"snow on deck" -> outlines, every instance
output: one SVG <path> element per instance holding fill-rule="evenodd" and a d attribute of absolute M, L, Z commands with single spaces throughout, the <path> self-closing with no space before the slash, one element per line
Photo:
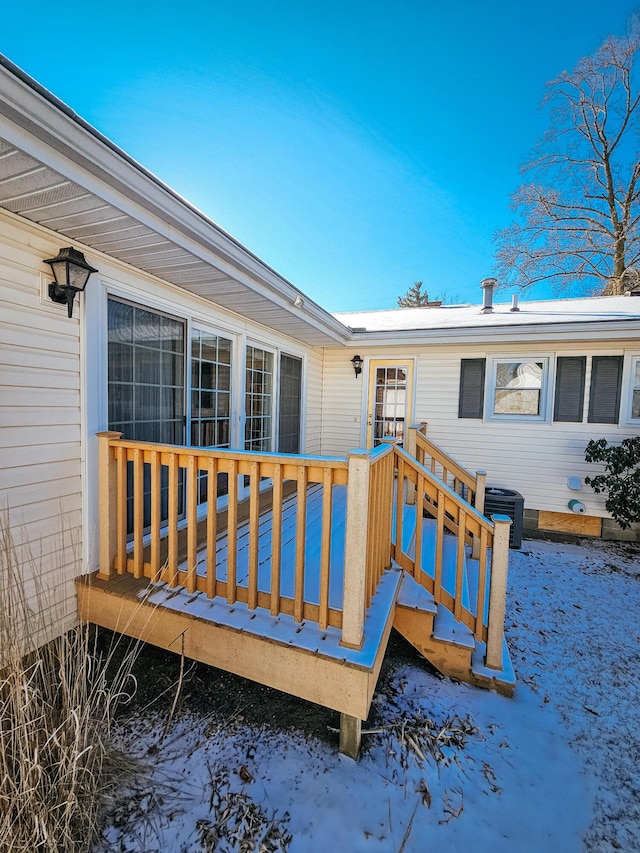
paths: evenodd
<path fill-rule="evenodd" d="M 319 484 L 308 487 L 305 532 L 304 600 L 311 604 L 320 604 L 320 572 L 322 517 L 322 488 Z M 332 488 L 332 512 L 329 591 L 329 607 L 337 609 L 342 609 L 346 511 L 346 486 L 337 485 Z M 295 494 L 283 501 L 281 533 L 282 538 L 280 596 L 294 598 L 296 547 L 297 501 Z M 267 593 L 271 592 L 273 513 L 269 511 L 260 516 L 258 528 L 258 591 Z M 248 587 L 249 562 L 249 523 L 239 525 L 237 535 L 237 557 L 236 578 L 238 587 Z M 216 544 L 216 576 L 219 581 L 227 581 L 229 536 L 224 532 L 218 538 Z M 196 569 L 198 575 L 206 575 L 207 550 L 204 546 L 198 550 Z M 180 571 L 187 572 L 187 564 L 185 560 L 179 567 Z"/>
<path fill-rule="evenodd" d="M 351 649 L 341 645 L 341 630 L 330 626 L 322 630 L 317 623 L 305 620 L 299 623 L 295 621 L 293 616 L 283 614 L 273 617 L 267 610 L 260 608 L 251 611 L 246 604 L 239 602 L 229 605 L 223 598 L 208 599 L 204 593 L 188 593 L 183 587 L 171 588 L 165 583 L 155 583 L 139 593 L 140 598 L 153 606 L 162 607 L 256 636 L 285 644 L 369 670 L 373 668 L 383 637 L 388 618 L 394 603 L 401 574 L 399 568 L 393 568 L 385 572 L 365 617 L 364 642 L 361 649 Z"/>
<path fill-rule="evenodd" d="M 184 587 L 170 587 L 164 582 L 153 583 L 139 593 L 139 597 L 149 603 L 236 630 L 299 648 L 369 670 L 373 667 L 396 596 L 401 574 L 397 567 L 385 572 L 366 615 L 364 645 L 359 651 L 341 646 L 341 629 L 330 626 L 322 630 L 317 623 L 306 620 L 297 623 L 292 615 L 282 614 L 274 617 L 264 608 L 249 609 L 248 605 L 240 602 L 230 605 L 222 597 L 208 598 L 204 592 L 189 593 Z M 306 603 L 318 604 L 320 585 L 320 552 L 322 524 L 322 486 L 309 486 L 307 494 L 305 554 L 304 596 Z M 331 608 L 342 609 L 346 510 L 346 486 L 332 486 L 332 530 L 331 537 L 329 603 Z M 283 502 L 280 596 L 293 598 L 295 577 L 297 500 L 294 494 Z M 258 539 L 258 590 L 269 594 L 271 588 L 273 514 L 270 510 L 260 517 Z M 237 540 L 237 586 L 248 588 L 249 524 L 239 525 Z M 228 537 L 226 531 L 218 537 L 216 544 L 216 574 L 218 580 L 227 581 Z M 207 551 L 205 546 L 198 551 L 197 574 L 205 576 Z M 186 561 L 179 565 L 180 571 L 187 572 Z"/>

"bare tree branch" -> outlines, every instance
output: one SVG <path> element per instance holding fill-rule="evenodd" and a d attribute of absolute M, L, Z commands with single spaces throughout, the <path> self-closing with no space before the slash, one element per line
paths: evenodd
<path fill-rule="evenodd" d="M 634 266 L 640 257 L 640 81 L 634 64 L 640 45 L 640 13 L 631 18 L 628 34 L 623 38 L 609 37 L 593 55 L 582 58 L 571 73 L 565 71 L 548 83 L 543 105 L 549 109 L 549 126 L 521 171 L 530 178 L 511 197 L 517 221 L 497 234 L 497 270 L 502 286 L 528 287 L 539 281 L 551 281 L 557 293 L 578 289 L 609 294 L 622 293 L 639 280 Z"/>

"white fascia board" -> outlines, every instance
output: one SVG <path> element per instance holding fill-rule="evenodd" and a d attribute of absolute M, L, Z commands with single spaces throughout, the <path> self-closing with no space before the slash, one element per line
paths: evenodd
<path fill-rule="evenodd" d="M 375 332 L 354 332 L 348 344 L 350 346 L 397 346 L 403 344 L 421 345 L 493 343 L 499 341 L 506 343 L 551 343 L 555 341 L 604 341 L 627 340 L 631 338 L 640 338 L 640 318 L 603 321 L 578 321 L 570 323 L 518 325 L 510 326 L 475 327 Z"/>
<path fill-rule="evenodd" d="M 36 159 L 203 260 L 290 313 L 299 315 L 299 309 L 293 310 L 293 303 L 298 294 L 304 298 L 304 320 L 339 343 L 351 337 L 347 327 L 254 255 L 215 223 L 200 212 L 44 89 L 0 55 L 0 132 L 4 138 Z"/>

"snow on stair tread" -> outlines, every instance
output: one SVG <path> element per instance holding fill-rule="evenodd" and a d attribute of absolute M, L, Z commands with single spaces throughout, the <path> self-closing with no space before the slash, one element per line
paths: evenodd
<path fill-rule="evenodd" d="M 476 649 L 472 652 L 471 667 L 472 671 L 475 675 L 487 678 L 492 678 L 498 680 L 503 683 L 515 685 L 516 681 L 515 671 L 513 667 L 506 640 L 507 639 L 503 638 L 502 657 L 502 668 L 499 670 L 488 668 L 485 663 L 486 649 L 486 644 L 480 641 L 476 643 Z"/>
<path fill-rule="evenodd" d="M 464 625 L 456 620 L 452 613 L 442 605 L 438 605 L 437 613 L 434 621 L 433 634 L 434 639 L 446 642 L 456 643 L 456 645 L 466 647 L 472 650 L 476 648 L 476 642 L 473 633 Z"/>
<path fill-rule="evenodd" d="M 412 609 L 435 614 L 438 611 L 432 594 L 423 587 L 412 577 L 405 572 L 403 575 L 402 583 L 398 595 L 397 604 Z"/>

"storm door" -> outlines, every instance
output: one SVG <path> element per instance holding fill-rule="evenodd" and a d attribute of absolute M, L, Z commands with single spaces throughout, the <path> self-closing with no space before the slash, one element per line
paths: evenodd
<path fill-rule="evenodd" d="M 403 442 L 405 434 L 405 425 L 411 414 L 413 363 L 408 361 L 370 361 L 367 413 L 367 431 L 366 442 L 368 449 L 377 446 L 384 438 L 393 438 Z"/>
<path fill-rule="evenodd" d="M 108 302 L 108 413 L 109 429 L 121 432 L 124 439 L 170 444 L 184 444 L 185 436 L 184 366 L 185 330 L 183 322 L 159 313 L 110 298 Z M 150 468 L 144 465 L 144 526 L 150 526 Z M 163 466 L 161 481 L 161 516 L 164 521 L 168 516 L 168 472 Z M 127 522 L 129 533 L 133 528 L 133 496 L 130 488 L 127 499 Z M 183 512 L 183 490 L 179 489 L 179 513 Z M 131 488 L 132 476 L 127 479 Z"/>
<path fill-rule="evenodd" d="M 278 421 L 278 452 L 299 454 L 300 450 L 300 437 L 302 390 L 302 359 L 282 353 L 280 357 Z"/>

